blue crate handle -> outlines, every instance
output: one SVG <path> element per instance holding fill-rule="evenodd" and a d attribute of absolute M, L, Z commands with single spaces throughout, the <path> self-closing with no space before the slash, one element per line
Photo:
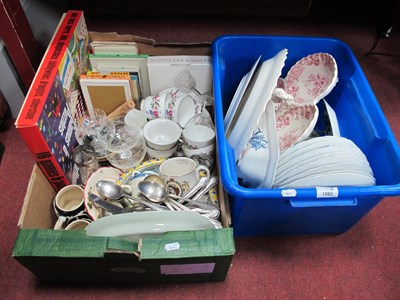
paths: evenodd
<path fill-rule="evenodd" d="M 352 206 L 356 206 L 357 204 L 357 200 L 356 198 L 346 199 L 339 199 L 335 198 L 337 199 L 313 199 L 309 200 L 305 199 L 306 200 L 294 199 L 290 199 L 289 202 L 292 207 L 300 208 L 311 207 L 327 207 Z"/>

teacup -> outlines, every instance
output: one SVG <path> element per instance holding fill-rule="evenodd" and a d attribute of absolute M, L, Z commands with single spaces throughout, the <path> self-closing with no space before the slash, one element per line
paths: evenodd
<path fill-rule="evenodd" d="M 83 188 L 78 185 L 68 185 L 64 187 L 57 193 L 53 203 L 54 208 L 57 219 L 54 229 L 62 229 L 66 223 L 73 219 L 85 214 L 84 193 Z"/>
<path fill-rule="evenodd" d="M 211 173 L 213 171 L 215 166 L 214 162 L 215 160 L 214 155 L 215 143 L 212 144 L 203 148 L 195 149 L 190 149 L 187 144 L 182 144 L 182 151 L 184 156 L 187 157 L 191 158 L 196 161 L 196 163 L 204 165 L 208 167 Z"/>
<path fill-rule="evenodd" d="M 184 93 L 179 90 L 175 88 L 175 90 L 171 90 L 170 94 L 166 97 L 165 110 L 165 117 L 179 124 L 183 128 L 190 119 L 201 111 L 201 103 L 196 100 L 196 95 L 194 92 Z"/>
<path fill-rule="evenodd" d="M 211 157 L 213 155 L 215 147 L 215 143 L 212 143 L 212 144 L 202 148 L 195 149 L 191 149 L 187 144 L 183 144 L 182 147 L 182 149 L 184 156 L 188 157 L 192 157 L 194 155 L 203 156 L 207 156 Z"/>
<path fill-rule="evenodd" d="M 167 96 L 170 92 L 168 90 L 164 90 L 154 95 L 150 96 L 149 96 L 142 100 L 141 105 L 141 111 L 145 113 L 148 117 L 150 119 L 161 118 L 165 118 L 165 101 Z"/>
<path fill-rule="evenodd" d="M 154 119 L 145 124 L 143 128 L 143 135 L 148 146 L 155 150 L 168 150 L 174 147 L 178 141 L 181 135 L 181 130 L 179 126 L 174 122 L 168 119 Z"/>
<path fill-rule="evenodd" d="M 178 143 L 174 143 L 176 144 L 170 149 L 164 150 L 160 150 L 154 149 L 147 145 L 146 150 L 147 154 L 149 157 L 150 158 L 156 159 L 165 158 L 169 158 L 173 156 L 177 151 L 178 147 Z"/>
<path fill-rule="evenodd" d="M 183 196 L 198 182 L 201 176 L 206 176 L 208 179 L 210 176 L 210 171 L 206 166 L 202 165 L 197 165 L 196 161 L 190 158 L 186 157 L 176 157 L 167 159 L 161 164 L 159 168 L 159 172 L 162 178 L 163 178 L 170 188 L 175 184 L 182 192 Z"/>
<path fill-rule="evenodd" d="M 143 128 L 146 123 L 148 122 L 146 114 L 140 110 L 139 110 L 135 108 L 133 109 L 132 109 L 125 115 L 124 120 L 124 121 L 127 125 L 135 127 L 135 126 L 139 128 Z"/>
<path fill-rule="evenodd" d="M 66 226 L 65 230 L 82 230 L 86 228 L 91 222 L 85 219 L 77 219 L 71 222 Z"/>
<path fill-rule="evenodd" d="M 210 145 L 214 142 L 215 135 L 215 131 L 211 128 L 207 126 L 203 125 L 192 125 L 185 128 L 182 133 L 183 139 L 186 144 L 187 144 L 189 149 L 198 149 L 206 147 Z"/>

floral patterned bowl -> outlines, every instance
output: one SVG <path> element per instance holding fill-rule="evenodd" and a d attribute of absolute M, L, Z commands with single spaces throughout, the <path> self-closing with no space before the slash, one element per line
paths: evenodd
<path fill-rule="evenodd" d="M 279 148 L 281 153 L 290 147 L 295 143 L 305 140 L 309 137 L 313 130 L 317 121 L 319 113 L 318 107 L 314 104 L 308 105 L 290 104 L 286 102 L 282 102 L 276 106 L 275 111 L 276 127 L 279 144 Z"/>
<path fill-rule="evenodd" d="M 286 77 L 283 81 L 283 88 L 286 92 L 294 97 L 296 103 L 303 104 L 316 104 L 332 90 L 338 81 L 338 68 L 335 60 L 329 53 L 314 53 L 303 58 L 294 64 L 288 72 Z"/>
<path fill-rule="evenodd" d="M 329 53 L 314 53 L 303 58 L 297 62 L 289 70 L 285 79 L 278 79 L 277 87 L 273 92 L 273 101 L 275 102 L 276 126 L 280 151 L 282 152 L 290 147 L 295 143 L 302 141 L 308 138 L 312 132 L 318 119 L 319 112 L 316 104 L 332 91 L 338 80 L 338 70 L 335 59 Z"/>

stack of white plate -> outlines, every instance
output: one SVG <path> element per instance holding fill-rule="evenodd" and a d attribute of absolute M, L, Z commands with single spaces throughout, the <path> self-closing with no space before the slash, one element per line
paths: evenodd
<path fill-rule="evenodd" d="M 371 168 L 367 159 L 361 150 L 350 140 L 342 137 L 332 136 L 323 136 L 297 143 L 285 151 L 280 155 L 275 177 L 273 187 L 278 188 L 303 188 L 319 186 L 366 186 L 375 185 L 375 179 Z"/>

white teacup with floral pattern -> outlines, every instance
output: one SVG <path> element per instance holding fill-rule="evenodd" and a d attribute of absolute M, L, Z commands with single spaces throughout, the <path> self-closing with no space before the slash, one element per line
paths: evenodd
<path fill-rule="evenodd" d="M 171 88 L 170 92 L 166 98 L 165 109 L 165 117 L 179 124 L 183 128 L 190 119 L 201 111 L 201 103 L 197 99 L 197 94 L 192 91 L 188 93 L 183 93 L 180 89 L 176 88 Z"/>
<path fill-rule="evenodd" d="M 163 90 L 161 92 L 151 96 L 149 96 L 142 100 L 141 105 L 141 111 L 145 113 L 148 117 L 150 119 L 161 118 L 165 118 L 165 102 L 166 98 L 169 94 L 169 90 Z"/>

